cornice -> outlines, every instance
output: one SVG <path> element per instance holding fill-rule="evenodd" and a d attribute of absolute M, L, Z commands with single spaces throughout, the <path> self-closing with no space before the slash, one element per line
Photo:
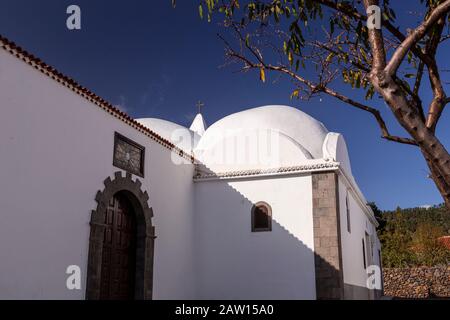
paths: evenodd
<path fill-rule="evenodd" d="M 238 179 L 254 177 L 279 176 L 313 172 L 320 171 L 331 171 L 338 170 L 339 166 L 339 162 L 322 162 L 320 163 L 308 164 L 276 168 L 262 169 L 258 169 L 242 170 L 221 172 L 211 173 L 202 173 L 197 170 L 197 173 L 194 177 L 194 181 L 222 180 L 229 179 Z"/>

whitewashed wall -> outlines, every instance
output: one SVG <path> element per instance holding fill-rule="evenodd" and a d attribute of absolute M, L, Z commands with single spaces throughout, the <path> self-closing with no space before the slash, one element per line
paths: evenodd
<path fill-rule="evenodd" d="M 192 185 L 193 165 L 174 166 L 170 160 L 171 152 L 150 139 L 5 51 L 0 49 L 0 182 L 0 299 L 84 299 L 88 248 L 90 212 L 97 206 L 94 200 L 97 191 L 103 188 L 103 179 L 120 170 L 112 166 L 114 130 L 146 147 L 145 179 L 142 188 L 148 191 L 155 216 L 153 221 L 156 229 L 154 279 L 154 298 L 193 298 L 195 293 L 192 209 L 193 190 Z M 70 291 L 66 289 L 66 267 L 73 264 L 81 266 L 83 279 L 81 291 Z"/>
<path fill-rule="evenodd" d="M 205 181 L 196 183 L 196 232 L 199 285 L 199 298 L 220 299 L 224 298 L 243 299 L 315 299 L 315 280 L 313 242 L 312 197 L 312 181 L 310 175 L 293 177 L 279 177 L 226 181 Z M 272 232 L 251 232 L 251 210 L 252 204 L 263 200 L 272 206 Z"/>
<path fill-rule="evenodd" d="M 339 196 L 340 214 L 341 232 L 342 250 L 344 277 L 344 283 L 360 287 L 366 288 L 367 274 L 364 265 L 362 244 L 362 240 L 365 236 L 365 231 L 370 235 L 374 235 L 377 240 L 373 253 L 372 264 L 376 265 L 380 265 L 378 255 L 378 251 L 380 248 L 374 225 L 370 221 L 365 214 L 355 195 L 347 186 L 344 182 L 341 174 L 339 177 Z M 348 232 L 347 225 L 346 197 L 347 191 L 349 200 L 351 232 Z M 369 265 L 369 261 L 367 261 L 367 266 Z"/>

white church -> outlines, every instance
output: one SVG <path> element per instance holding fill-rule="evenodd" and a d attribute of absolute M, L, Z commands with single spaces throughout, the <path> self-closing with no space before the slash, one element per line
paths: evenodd
<path fill-rule="evenodd" d="M 353 177 L 346 144 L 342 135 L 327 131 L 323 124 L 293 107 L 272 105 L 254 108 L 230 115 L 207 127 L 200 112 L 189 129 L 162 119 L 134 119 L 5 38 L 0 36 L 0 299 L 330 299 L 377 299 L 380 295 L 379 286 L 371 287 L 368 283 L 380 283 L 380 243 L 376 234 L 377 221 Z M 375 270 L 371 281 L 367 269 Z"/>

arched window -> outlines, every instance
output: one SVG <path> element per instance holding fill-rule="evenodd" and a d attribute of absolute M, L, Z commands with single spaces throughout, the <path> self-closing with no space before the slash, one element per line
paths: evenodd
<path fill-rule="evenodd" d="M 252 232 L 272 231 L 272 211 L 271 206 L 264 202 L 259 202 L 254 204 L 252 208 L 251 216 L 252 224 Z"/>

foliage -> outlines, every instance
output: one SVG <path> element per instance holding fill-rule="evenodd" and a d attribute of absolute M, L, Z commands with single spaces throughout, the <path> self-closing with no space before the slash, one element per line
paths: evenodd
<path fill-rule="evenodd" d="M 384 216 L 382 211 L 378 208 L 375 202 L 369 202 L 368 204 L 371 208 L 374 213 L 374 215 L 376 219 L 379 224 L 378 230 L 380 231 L 384 231 L 386 224 L 385 216 Z"/>
<path fill-rule="evenodd" d="M 442 227 L 430 222 L 422 222 L 418 224 L 417 228 L 412 237 L 412 248 L 416 255 L 417 261 L 424 265 L 431 266 L 445 262 L 448 257 L 448 249 L 443 246 L 437 239 L 445 234 Z"/>
<path fill-rule="evenodd" d="M 445 235 L 450 235 L 450 215 L 444 206 L 440 205 L 429 208 L 418 208 L 402 209 L 398 208 L 394 211 L 382 212 L 382 219 L 385 223 L 383 228 L 379 228 L 378 232 L 382 246 L 382 255 L 383 265 L 387 267 L 428 266 L 432 266 L 450 263 L 450 251 L 437 241 L 438 238 Z"/>
<path fill-rule="evenodd" d="M 379 237 L 382 244 L 382 260 L 385 265 L 391 267 L 395 266 L 398 267 L 404 267 L 416 262 L 413 253 L 409 247 L 411 240 L 412 231 L 408 227 L 406 218 L 399 208 L 388 218 L 385 232 Z"/>

